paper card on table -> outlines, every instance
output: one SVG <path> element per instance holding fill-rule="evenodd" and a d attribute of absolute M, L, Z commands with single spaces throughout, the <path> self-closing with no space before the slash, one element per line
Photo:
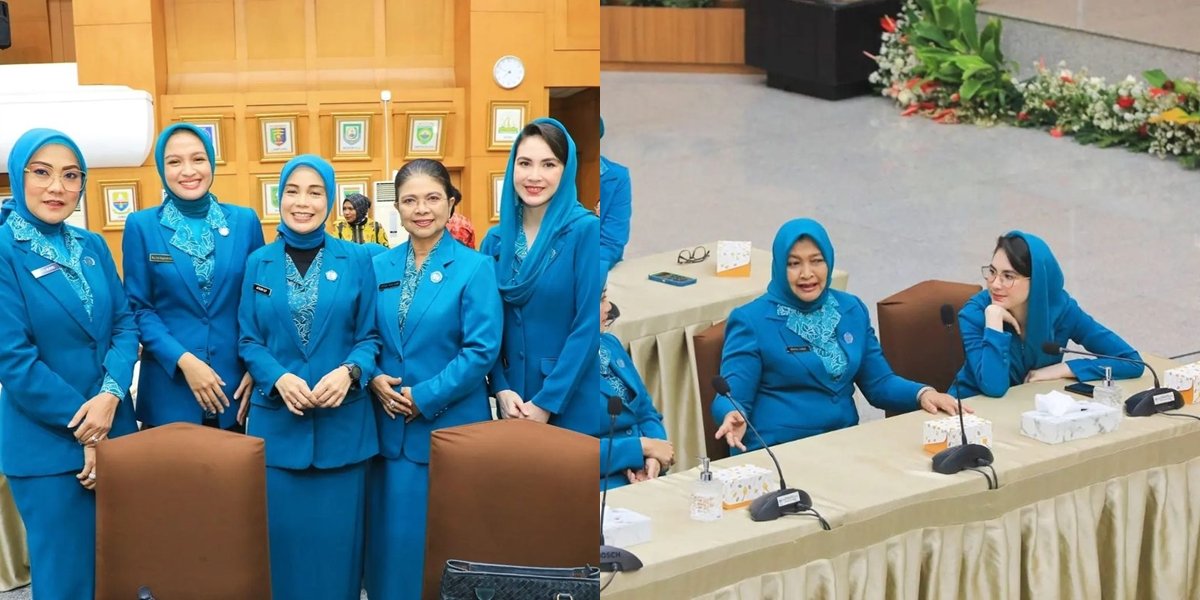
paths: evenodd
<path fill-rule="evenodd" d="M 745 241 L 717 241 L 717 275 L 721 277 L 749 277 L 751 273 L 751 242 Z"/>

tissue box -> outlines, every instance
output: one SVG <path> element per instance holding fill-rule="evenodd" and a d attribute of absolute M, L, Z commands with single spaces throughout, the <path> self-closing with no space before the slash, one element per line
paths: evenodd
<path fill-rule="evenodd" d="M 608 506 L 604 516 L 603 531 L 606 544 L 623 548 L 627 548 L 639 544 L 649 542 L 652 536 L 651 521 L 649 517 L 630 510 Z"/>
<path fill-rule="evenodd" d="M 924 425 L 924 450 L 930 454 L 935 454 L 949 447 L 953 447 L 962 445 L 959 416 L 926 421 Z M 968 442 L 990 447 L 992 439 L 992 426 L 991 422 L 971 414 L 963 415 Z"/>
<path fill-rule="evenodd" d="M 1193 363 L 1180 367 L 1168 369 L 1164 372 L 1163 383 L 1165 387 L 1174 389 L 1180 391 L 1185 404 L 1192 404 L 1194 401 L 1194 396 L 1196 383 L 1200 381 L 1200 363 Z"/>
<path fill-rule="evenodd" d="M 748 506 L 752 501 L 776 488 L 777 484 L 772 479 L 772 471 L 752 465 L 742 465 L 723 469 L 713 469 L 713 479 L 722 483 L 724 488 L 723 499 L 723 508 L 728 510 Z"/>
<path fill-rule="evenodd" d="M 1122 416 L 1121 411 L 1114 407 L 1090 401 L 1080 401 L 1079 405 L 1082 410 L 1071 412 L 1061 416 L 1056 416 L 1037 411 L 1028 411 L 1023 413 L 1021 419 L 1021 433 L 1025 435 L 1046 443 L 1054 444 L 1081 439 L 1116 430 L 1120 423 Z"/>
<path fill-rule="evenodd" d="M 717 241 L 717 277 L 749 277 L 751 273 L 751 242 L 727 241 Z"/>

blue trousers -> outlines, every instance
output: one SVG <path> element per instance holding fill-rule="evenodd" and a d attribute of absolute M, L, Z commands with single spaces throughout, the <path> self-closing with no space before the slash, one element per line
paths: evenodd
<path fill-rule="evenodd" d="M 15 502 L 26 529 L 31 566 L 32 588 L 38 600 L 92 600 L 94 595 L 95 549 L 95 492 L 84 489 L 75 476 L 76 472 L 58 475 L 27 477 L 9 477 Z"/>
<path fill-rule="evenodd" d="M 385 600 L 417 600 L 421 599 L 424 570 L 428 492 L 428 465 L 414 462 L 402 456 L 396 459 L 375 458 L 370 481 L 370 498 L 368 510 L 368 522 L 366 572 L 366 588 L 369 598 Z"/>

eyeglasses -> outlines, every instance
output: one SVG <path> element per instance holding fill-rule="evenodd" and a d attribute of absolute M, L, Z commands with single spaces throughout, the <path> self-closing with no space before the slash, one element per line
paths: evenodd
<path fill-rule="evenodd" d="M 1011 288 L 1017 280 L 1029 279 L 1028 277 L 1022 276 L 1014 272 L 1010 271 L 997 272 L 991 265 L 986 265 L 981 268 L 981 273 L 986 282 L 990 284 L 998 277 L 1003 288 Z"/>
<path fill-rule="evenodd" d="M 698 246 L 690 250 L 685 249 L 681 251 L 677 257 L 677 264 L 695 264 L 705 261 L 709 256 L 709 250 L 702 246 Z"/>
<path fill-rule="evenodd" d="M 43 189 L 50 187 L 56 179 L 60 181 L 65 191 L 77 192 L 82 189 L 85 177 L 84 172 L 74 169 L 65 170 L 59 173 L 55 173 L 46 167 L 25 168 L 24 173 L 28 174 L 30 183 Z"/>

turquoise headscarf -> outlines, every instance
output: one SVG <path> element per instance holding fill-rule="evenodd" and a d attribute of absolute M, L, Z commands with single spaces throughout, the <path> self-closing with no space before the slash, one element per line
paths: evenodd
<path fill-rule="evenodd" d="M 545 123 L 560 129 L 567 138 L 567 158 L 558 188 L 549 202 L 534 245 L 521 264 L 519 271 L 513 283 L 501 283 L 500 290 L 505 302 L 516 305 L 525 305 L 532 296 L 534 285 L 549 263 L 557 239 L 568 231 L 571 224 L 580 219 L 594 215 L 580 204 L 577 197 L 576 178 L 578 163 L 575 144 L 568 131 L 559 121 L 549 118 L 539 118 L 532 123 Z M 519 207 L 522 202 L 516 192 L 513 178 L 515 158 L 523 136 L 513 142 L 505 175 L 500 211 L 500 221 L 498 225 L 501 252 L 499 262 L 501 273 L 511 273 L 517 244 L 518 232 L 522 225 L 519 215 Z"/>
<path fill-rule="evenodd" d="M 45 236 L 64 229 L 65 224 L 48 224 L 34 216 L 26 205 L 25 190 L 25 170 L 33 156 L 44 146 L 54 144 L 65 146 L 75 154 L 79 167 L 86 175 L 87 167 L 82 153 L 74 141 L 61 131 L 44 128 L 36 128 L 28 131 L 18 138 L 8 158 L 7 165 L 12 191 L 12 200 L 6 205 L 5 210 L 0 216 L 0 224 L 6 221 L 9 213 L 13 211 L 30 223 Z M 82 203 L 83 191 L 79 199 Z"/>
<path fill-rule="evenodd" d="M 166 178 L 164 167 L 164 159 L 165 147 L 172 136 L 177 132 L 185 131 L 193 134 L 203 143 L 214 178 L 216 173 L 215 152 L 213 144 L 207 132 L 190 123 L 177 123 L 163 130 L 157 140 L 154 152 L 156 165 L 165 197 L 173 202 L 183 215 L 193 218 L 204 218 L 211 204 L 216 198 L 209 192 L 204 196 L 195 200 L 186 200 L 179 197 L 170 190 Z"/>
<path fill-rule="evenodd" d="M 790 220 L 782 226 L 774 239 L 771 278 L 767 291 L 767 296 L 776 303 L 793 308 L 801 312 L 806 313 L 819 309 L 825 302 L 828 295 L 834 268 L 834 251 L 825 229 L 817 221 L 805 218 Z M 787 278 L 787 264 L 790 251 L 797 241 L 804 236 L 811 238 L 821 252 L 828 267 L 828 275 L 820 295 L 815 301 L 807 302 L 800 300 L 792 290 Z"/>
<path fill-rule="evenodd" d="M 333 209 L 336 190 L 334 169 L 331 164 L 318 156 L 310 154 L 305 154 L 293 158 L 285 164 L 280 175 L 279 196 L 278 201 L 282 211 L 282 197 L 289 178 L 297 167 L 308 167 L 316 171 L 323 181 L 326 192 L 327 211 L 326 218 Z M 325 239 L 324 225 L 317 227 L 314 231 L 304 234 L 293 232 L 282 219 L 277 231 L 288 246 L 299 249 L 312 249 L 321 245 Z"/>
<path fill-rule="evenodd" d="M 1029 248 L 1031 260 L 1030 292 L 1027 302 L 1028 309 L 1023 340 L 1024 352 L 1036 358 L 1035 364 L 1050 364 L 1058 361 L 1059 357 L 1045 354 L 1040 346 L 1050 339 L 1053 324 L 1063 313 L 1070 302 L 1070 297 L 1064 288 L 1064 276 L 1056 259 L 1046 243 L 1040 238 L 1032 234 L 1014 230 L 1005 235 L 1023 238 Z"/>

